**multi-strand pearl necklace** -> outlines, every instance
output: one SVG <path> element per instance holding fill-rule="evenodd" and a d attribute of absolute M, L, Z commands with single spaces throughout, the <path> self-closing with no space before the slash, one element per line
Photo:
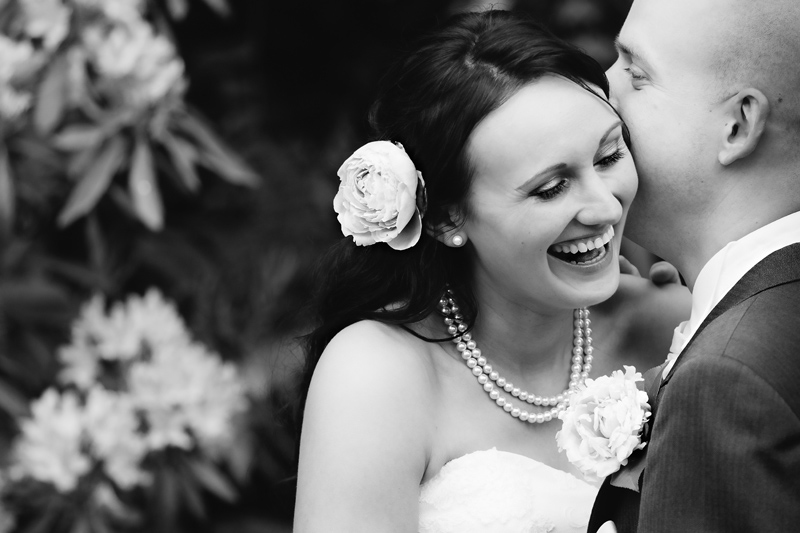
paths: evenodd
<path fill-rule="evenodd" d="M 588 309 L 584 308 L 574 310 L 574 321 L 571 375 L 568 386 L 563 392 L 555 396 L 540 396 L 521 390 L 493 369 L 473 339 L 454 300 L 452 292 L 448 290 L 439 303 L 447 330 L 466 364 L 491 400 L 513 417 L 528 423 L 543 423 L 558 418 L 559 413 L 565 410 L 569 403 L 569 394 L 587 379 L 592 367 L 593 353 L 589 313 Z M 528 404 L 546 409 L 539 412 L 529 412 L 514 406 L 511 402 L 500 394 L 501 390 Z"/>

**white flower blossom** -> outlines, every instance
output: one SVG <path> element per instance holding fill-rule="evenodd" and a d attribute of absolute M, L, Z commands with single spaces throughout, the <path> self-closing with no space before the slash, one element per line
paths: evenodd
<path fill-rule="evenodd" d="M 559 451 L 566 451 L 568 459 L 581 471 L 586 479 L 597 481 L 617 471 L 622 466 L 626 465 L 629 457 L 635 450 L 644 448 L 645 443 L 641 443 L 641 431 L 650 414 L 647 393 L 638 389 L 636 383 L 644 380 L 633 366 L 625 366 L 625 372 L 618 370 L 613 372 L 611 376 L 602 376 L 596 379 L 587 379 L 584 385 L 570 397 L 569 407 L 558 416 L 563 422 L 562 429 L 556 435 Z"/>
<path fill-rule="evenodd" d="M 367 246 L 382 242 L 397 250 L 404 250 L 413 246 L 419 241 L 422 229 L 421 219 L 424 209 L 424 180 L 401 145 L 387 141 L 375 141 L 366 144 L 357 150 L 342 164 L 337 173 L 340 179 L 340 185 L 333 204 L 344 235 L 352 236 L 356 245 Z"/>
<path fill-rule="evenodd" d="M 72 0 L 75 4 L 83 8 L 97 11 L 113 22 L 124 24 L 134 24 L 139 23 L 142 19 L 142 15 L 146 6 L 145 0 Z"/>
<path fill-rule="evenodd" d="M 195 443 L 212 455 L 232 437 L 232 419 L 246 408 L 244 385 L 232 364 L 223 362 L 199 344 L 188 344 L 163 346 L 153 352 L 150 360 L 132 365 L 129 377 L 130 392 L 139 408 L 144 412 L 149 428 L 147 438 L 150 449 L 155 450 L 170 446 L 186 449 L 192 448 Z"/>
<path fill-rule="evenodd" d="M 30 68 L 30 64 L 34 56 L 34 50 L 31 44 L 27 42 L 16 42 L 0 34 L 0 119 L 12 120 L 22 115 L 31 107 L 33 100 L 32 94 L 15 86 L 14 82 L 20 77 L 25 75 Z"/>
<path fill-rule="evenodd" d="M 79 479 L 91 469 L 93 462 L 86 451 L 86 443 L 83 432 L 83 410 L 78 397 L 74 392 L 67 392 L 62 395 L 53 389 L 48 389 L 42 396 L 31 404 L 32 417 L 21 422 L 21 435 L 15 444 L 10 471 L 11 478 L 16 480 L 28 477 L 54 485 L 60 492 L 69 492 L 77 486 Z"/>
<path fill-rule="evenodd" d="M 86 398 L 85 415 L 85 428 L 93 455 L 102 460 L 106 474 L 121 488 L 126 489 L 149 483 L 150 478 L 141 468 L 141 462 L 148 451 L 139 431 L 140 423 L 135 411 L 133 402 L 129 395 L 112 392 L 100 387 L 93 387 Z"/>
<path fill-rule="evenodd" d="M 22 10 L 25 23 L 25 31 L 28 36 L 35 39 L 41 39 L 45 49 L 55 49 L 63 42 L 69 31 L 70 25 L 71 9 L 64 4 L 63 0 L 20 0 L 20 6 Z"/>
<path fill-rule="evenodd" d="M 180 94 L 185 90 L 184 65 L 171 42 L 165 36 L 156 34 L 151 26 L 145 20 L 141 22 L 107 28 L 99 26 L 90 26 L 83 32 L 83 39 L 90 53 L 90 59 L 101 76 L 116 82 L 128 100 L 135 105 L 150 105 L 166 97 L 171 93 Z"/>

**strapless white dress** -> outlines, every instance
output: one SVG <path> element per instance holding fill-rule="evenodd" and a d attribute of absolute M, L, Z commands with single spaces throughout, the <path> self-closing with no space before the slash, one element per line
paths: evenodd
<path fill-rule="evenodd" d="M 521 455 L 494 449 L 464 455 L 445 464 L 439 473 L 420 487 L 420 533 L 539 533 L 586 532 L 591 510 L 598 488 L 568 473 Z"/>

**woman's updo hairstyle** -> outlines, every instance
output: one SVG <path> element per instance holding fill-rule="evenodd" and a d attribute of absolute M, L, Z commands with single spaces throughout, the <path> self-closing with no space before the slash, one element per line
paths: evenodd
<path fill-rule="evenodd" d="M 384 76 L 370 115 L 375 140 L 400 141 L 426 182 L 428 205 L 423 221 L 425 228 L 417 245 L 399 252 L 382 243 L 357 247 L 349 237 L 337 242 L 318 267 L 318 289 L 312 307 L 318 321 L 316 329 L 308 336 L 304 394 L 308 387 L 313 370 L 325 346 L 341 329 L 366 318 L 400 326 L 416 322 L 437 310 L 439 301 L 448 286 L 455 292 L 462 313 L 471 324 L 478 312 L 470 285 L 471 269 L 467 248 L 449 248 L 433 237 L 442 227 L 453 227 L 452 212 L 462 219 L 470 215 L 467 200 L 472 175 L 464 148 L 474 127 L 522 87 L 548 74 L 564 77 L 592 92 L 595 85 L 608 97 L 608 83 L 598 62 L 555 36 L 538 23 L 507 11 L 494 10 L 456 15 L 426 37 Z"/>

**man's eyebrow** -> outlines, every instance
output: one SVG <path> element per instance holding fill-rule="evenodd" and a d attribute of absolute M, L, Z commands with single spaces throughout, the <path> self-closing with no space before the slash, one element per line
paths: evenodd
<path fill-rule="evenodd" d="M 646 59 L 629 45 L 624 43 L 620 41 L 619 35 L 617 35 L 614 41 L 614 45 L 619 52 L 628 56 L 636 60 L 641 61 L 647 63 Z"/>

